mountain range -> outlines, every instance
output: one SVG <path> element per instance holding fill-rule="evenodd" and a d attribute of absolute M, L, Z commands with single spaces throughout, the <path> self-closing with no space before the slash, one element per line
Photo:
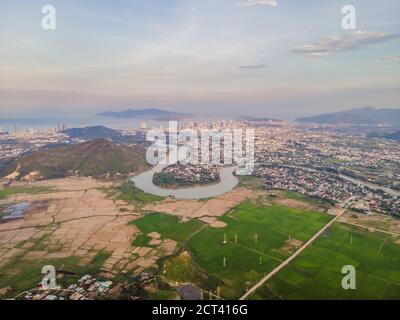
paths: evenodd
<path fill-rule="evenodd" d="M 400 141 L 400 131 L 397 131 L 397 132 L 386 134 L 372 133 L 367 136 L 370 138 L 380 138 L 397 141 Z"/>
<path fill-rule="evenodd" d="M 366 107 L 362 108 L 357 108 L 345 111 L 336 112 L 332 113 L 327 113 L 309 117 L 304 117 L 296 119 L 297 122 L 306 123 L 331 124 L 338 124 L 342 123 L 346 124 L 369 125 L 377 125 L 400 126 L 400 108 L 394 109 L 380 109 L 373 107 Z"/>

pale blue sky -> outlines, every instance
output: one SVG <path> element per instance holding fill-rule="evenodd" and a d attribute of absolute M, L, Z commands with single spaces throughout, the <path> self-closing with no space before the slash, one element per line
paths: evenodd
<path fill-rule="evenodd" d="M 151 107 L 206 114 L 253 115 L 287 117 L 365 106 L 400 107 L 400 2 L 396 0 L 350 0 L 346 1 L 326 0 L 277 0 L 277 7 L 269 0 L 133 0 L 106 1 L 102 0 L 52 0 L 44 1 L 0 0 L 0 117 L 43 115 L 49 116 L 91 114 L 102 110 Z M 341 27 L 341 7 L 348 3 L 357 8 L 357 31 L 344 31 Z M 53 4 L 57 11 L 57 30 L 45 32 L 41 27 L 41 7 L 46 4 Z"/>

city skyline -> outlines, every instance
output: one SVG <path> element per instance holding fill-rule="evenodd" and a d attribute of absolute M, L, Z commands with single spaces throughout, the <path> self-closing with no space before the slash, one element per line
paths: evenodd
<path fill-rule="evenodd" d="M 198 114 L 228 115 L 255 115 L 285 118 L 369 106 L 397 108 L 400 95 L 400 45 L 399 2 L 386 0 L 384 8 L 379 1 L 352 1 L 348 3 L 338 1 L 301 1 L 205 0 L 175 1 L 120 1 L 117 7 L 105 1 L 51 1 L 57 12 L 57 29 L 52 31 L 44 31 L 41 26 L 43 1 L 32 1 L 27 4 L 20 1 L 2 3 L 0 13 L 0 59 L 0 117 L 43 116 L 70 116 L 89 115 L 107 110 L 118 111 L 131 108 L 157 108 L 183 112 L 188 111 Z M 357 29 L 352 31 L 343 30 L 341 25 L 342 15 L 341 8 L 347 4 L 353 5 L 357 11 Z"/>

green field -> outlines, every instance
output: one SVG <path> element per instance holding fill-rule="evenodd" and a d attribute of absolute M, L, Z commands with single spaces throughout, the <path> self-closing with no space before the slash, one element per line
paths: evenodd
<path fill-rule="evenodd" d="M 276 275 L 250 298 L 256 299 L 400 299 L 400 245 L 394 242 L 400 239 L 378 232 L 373 233 L 354 227 L 336 223 L 323 236 L 318 238 L 314 244 L 303 252 L 294 262 Z M 357 272 L 356 282 L 357 290 L 344 290 L 341 286 L 341 281 L 344 276 L 341 271 L 344 265 L 353 265 Z"/>
<path fill-rule="evenodd" d="M 226 298 L 238 298 L 245 292 L 246 288 L 254 284 L 275 267 L 292 252 L 281 250 L 290 236 L 294 239 L 306 241 L 318 230 L 332 218 L 322 213 L 298 210 L 278 205 L 266 206 L 257 206 L 250 202 L 245 202 L 219 219 L 226 223 L 228 227 L 219 229 L 209 227 L 203 230 L 189 241 L 188 246 L 197 264 L 206 272 L 223 281 L 226 285 L 222 287 L 222 295 Z M 222 244 L 226 233 L 229 244 Z M 226 267 L 223 266 L 224 256 L 226 260 Z M 235 243 L 235 234 L 238 238 Z"/>
<path fill-rule="evenodd" d="M 294 239 L 304 242 L 332 218 L 324 213 L 299 210 L 278 205 L 266 206 L 259 206 L 251 202 L 244 202 L 223 216 L 219 220 L 227 224 L 226 228 L 214 228 L 203 224 L 196 219 L 186 223 L 180 223 L 177 217 L 158 213 L 147 215 L 130 223 L 136 225 L 145 235 L 155 230 L 164 238 L 169 238 L 185 244 L 186 248 L 190 253 L 194 263 L 217 284 L 224 283 L 221 287 L 221 294 L 226 298 L 238 298 L 244 293 L 247 287 L 255 283 L 291 254 L 296 249 L 291 247 L 283 249 L 290 236 Z M 162 270 L 163 276 L 173 281 L 195 278 L 187 266 L 192 262 L 179 256 L 165 261 Z M 141 237 L 138 241 L 143 245 L 146 237 Z M 223 243 L 225 233 L 228 243 Z M 226 258 L 226 265 L 222 264 Z"/>
<path fill-rule="evenodd" d="M 178 217 L 159 213 L 151 213 L 153 214 L 148 214 L 141 218 L 130 222 L 130 224 L 136 225 L 143 233 L 145 235 L 154 231 L 158 232 L 162 238 L 172 239 L 182 244 L 189 236 L 202 227 L 203 223 L 197 220 L 191 220 L 185 223 L 180 223 Z M 142 237 L 140 241 L 144 242 L 146 238 Z"/>
<path fill-rule="evenodd" d="M 220 218 L 227 226 L 223 228 L 215 228 L 207 226 L 196 220 L 180 224 L 177 217 L 161 214 L 151 214 L 133 222 L 146 234 L 153 231 L 159 232 L 163 238 L 170 238 L 184 244 L 191 256 L 178 255 L 164 260 L 160 273 L 166 280 L 182 282 L 191 282 L 208 289 L 220 286 L 223 298 L 235 300 L 299 248 L 291 245 L 297 239 L 297 246 L 307 240 L 333 218 L 323 213 L 290 208 L 275 204 L 270 206 L 258 205 L 249 201 L 241 204 Z M 373 233 L 356 227 L 335 223 L 294 261 L 275 276 L 250 298 L 255 299 L 400 299 L 400 245 L 395 243 L 399 239 L 380 232 Z M 357 271 L 357 290 L 342 290 L 341 283 L 344 276 L 341 272 L 344 265 L 353 265 Z M 200 270 L 202 274 L 208 275 L 208 279 L 198 278 L 195 269 Z M 292 242 L 287 242 L 290 234 Z M 223 243 L 226 234 L 227 243 Z"/>
<path fill-rule="evenodd" d="M 138 247 L 142 247 L 149 246 L 150 248 L 149 242 L 153 239 L 145 234 L 140 234 L 132 241 L 132 245 Z"/>

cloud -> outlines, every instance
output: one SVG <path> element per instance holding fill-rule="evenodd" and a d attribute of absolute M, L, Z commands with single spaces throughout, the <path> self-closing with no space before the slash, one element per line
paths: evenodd
<path fill-rule="evenodd" d="M 400 64 L 400 56 L 386 56 L 381 59 L 388 61 L 397 62 L 399 62 Z"/>
<path fill-rule="evenodd" d="M 247 65 L 239 66 L 239 69 L 262 69 L 266 68 L 266 65 L 264 64 L 259 64 L 255 65 Z"/>
<path fill-rule="evenodd" d="M 274 6 L 274 7 L 278 6 L 278 4 L 276 0 L 246 0 L 246 2 L 238 4 L 240 6 Z"/>
<path fill-rule="evenodd" d="M 394 39 L 400 38 L 400 34 L 389 34 L 381 32 L 354 31 L 350 33 L 343 36 L 333 36 L 323 40 L 317 42 L 313 44 L 308 44 L 292 50 L 292 52 L 317 57 L 323 57 L 335 53 L 339 52 L 357 50 L 373 44 L 375 44 L 387 41 Z"/>

